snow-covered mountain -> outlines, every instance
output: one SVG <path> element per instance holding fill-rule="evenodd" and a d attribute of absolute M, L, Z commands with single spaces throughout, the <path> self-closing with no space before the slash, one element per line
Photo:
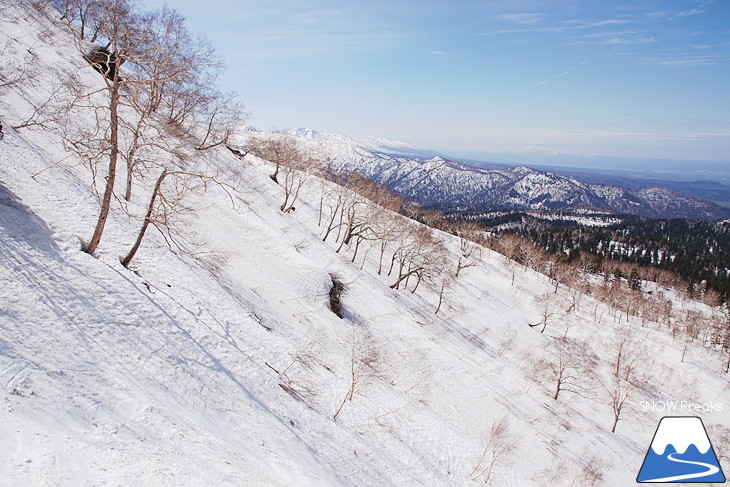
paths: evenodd
<path fill-rule="evenodd" d="M 274 164 L 249 155 L 240 159 L 221 146 L 207 151 L 176 149 L 197 160 L 196 170 L 226 184 L 185 188 L 185 199 L 168 218 L 173 233 L 149 231 L 129 269 L 118 260 L 133 244 L 162 167 L 153 164 L 169 159 L 162 135 L 156 134 L 156 157 L 136 175 L 131 201 L 114 198 L 103 238 L 93 257 L 79 249 L 96 224 L 106 169 L 68 151 L 66 127 L 49 122 L 18 129 L 65 79 L 102 97 L 105 82 L 82 58 L 57 13 L 37 1 L 13 0 L 0 4 L 0 68 L 23 67 L 28 55 L 39 75 L 1 87 L 0 119 L 5 133 L 0 146 L 0 486 L 444 486 L 491 485 L 612 486 L 632 484 L 662 412 L 641 410 L 638 400 L 665 398 L 730 405 L 729 375 L 721 373 L 722 351 L 682 338 L 678 320 L 691 311 L 710 318 L 715 311 L 701 303 L 679 298 L 671 308 L 672 330 L 649 319 L 622 316 L 590 296 L 554 283 L 546 276 L 480 246 L 459 276 L 440 289 L 427 285 L 393 290 L 394 276 L 379 271 L 378 252 L 395 257 L 408 229 L 440 243 L 445 275 L 463 265 L 465 242 L 379 209 L 378 218 L 398 218 L 392 241 L 363 243 L 356 260 L 354 246 L 322 239 L 323 195 L 343 190 L 313 175 L 303 187 L 294 212 L 280 211 L 284 190 L 269 177 Z M 615 413 L 607 393 L 617 348 L 634 359 L 632 369 L 652 378 L 641 387 L 620 379 L 624 411 L 615 433 L 610 432 Z M 574 393 L 564 389 L 558 400 L 550 373 L 564 341 L 582 345 L 571 350 L 572 366 L 596 375 Z M 104 104 L 78 108 L 75 125 L 98 127 Z M 700 414 L 721 434 L 730 420 L 727 409 Z M 342 287 L 339 316 L 331 311 L 335 279 Z M 530 325 L 544 318 L 548 301 L 551 321 L 542 334 Z M 116 191 L 124 192 L 124 166 L 119 168 Z"/>
<path fill-rule="evenodd" d="M 331 169 L 338 172 L 356 172 L 382 183 L 407 197 L 427 206 L 483 210 L 498 209 L 531 209 L 594 208 L 618 213 L 660 218 L 694 218 L 714 220 L 728 215 L 729 210 L 709 201 L 661 188 L 633 189 L 584 182 L 554 173 L 537 170 L 522 166 L 500 169 L 481 169 L 446 159 L 445 156 L 411 148 L 401 143 L 368 143 L 340 135 L 298 128 L 290 133 L 323 153 Z"/>
<path fill-rule="evenodd" d="M 327 153 L 334 153 L 347 154 L 353 152 L 366 156 L 368 153 L 374 156 L 381 155 L 388 157 L 399 157 L 425 159 L 441 156 L 437 151 L 426 148 L 421 148 L 406 142 L 393 140 L 376 136 L 372 136 L 361 139 L 357 139 L 347 136 L 324 131 L 305 128 L 298 128 L 289 131 L 289 134 L 308 142 L 313 146 L 327 148 Z"/>

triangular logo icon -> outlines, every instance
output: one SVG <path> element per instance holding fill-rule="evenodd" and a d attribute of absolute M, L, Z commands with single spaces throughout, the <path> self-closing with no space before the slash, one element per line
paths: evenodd
<path fill-rule="evenodd" d="M 724 483 L 726 480 L 701 419 L 697 417 L 663 417 L 659 424 L 645 458 L 637 478 L 638 483 Z"/>

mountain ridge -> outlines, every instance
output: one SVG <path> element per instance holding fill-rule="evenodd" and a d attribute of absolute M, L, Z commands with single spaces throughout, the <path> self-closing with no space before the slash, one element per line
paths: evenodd
<path fill-rule="evenodd" d="M 308 129 L 291 130 L 291 135 L 320 153 L 325 159 L 330 170 L 337 173 L 355 172 L 385 185 L 428 208 L 486 210 L 516 209 L 549 210 L 583 208 L 606 210 L 618 214 L 629 214 L 654 218 L 681 218 L 715 220 L 728 217 L 730 210 L 705 199 L 682 194 L 667 188 L 653 187 L 628 188 L 588 182 L 553 172 L 534 169 L 524 165 L 493 169 L 480 168 L 452 160 L 429 149 L 419 149 L 405 143 L 373 145 L 347 136 Z"/>

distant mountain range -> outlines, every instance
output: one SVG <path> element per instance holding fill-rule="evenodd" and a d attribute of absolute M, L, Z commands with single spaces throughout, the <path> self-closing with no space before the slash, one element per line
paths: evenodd
<path fill-rule="evenodd" d="M 321 153 L 329 167 L 336 172 L 355 172 L 384 184 L 401 194 L 430 208 L 479 210 L 516 209 L 552 210 L 567 208 L 588 208 L 604 210 L 620 214 L 630 214 L 655 218 L 691 218 L 713 220 L 730 216 L 730 209 L 701 198 L 682 194 L 667 188 L 653 187 L 628 188 L 582 181 L 576 178 L 522 166 L 484 169 L 449 160 L 437 151 L 418 148 L 406 143 L 377 138 L 359 140 L 342 135 L 308 129 L 295 129 L 290 134 Z"/>
<path fill-rule="evenodd" d="M 722 206 L 730 207 L 730 186 L 714 181 L 701 180 L 691 181 L 673 181 L 616 175 L 584 172 L 578 169 L 566 170 L 545 167 L 545 169 L 582 181 L 595 184 L 604 184 L 622 187 L 630 189 L 639 189 L 655 187 L 659 187 L 672 190 L 682 194 L 693 196 L 714 202 Z"/>

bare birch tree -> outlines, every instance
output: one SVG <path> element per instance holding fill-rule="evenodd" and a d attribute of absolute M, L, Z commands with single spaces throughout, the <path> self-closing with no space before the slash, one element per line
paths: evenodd
<path fill-rule="evenodd" d="M 582 397 L 589 397 L 595 378 L 594 373 L 597 363 L 597 357 L 590 350 L 587 343 L 580 342 L 569 338 L 558 338 L 553 340 L 545 354 L 537 362 L 534 368 L 534 377 L 548 381 L 553 384 L 553 399 L 557 401 L 561 392 L 569 392 Z"/>
<path fill-rule="evenodd" d="M 373 341 L 371 336 L 364 330 L 360 329 L 358 325 L 352 323 L 352 328 L 349 339 L 348 347 L 349 369 L 348 373 L 349 383 L 349 387 L 333 417 L 335 421 L 347 402 L 352 401 L 356 393 L 360 391 L 382 375 L 382 362 L 380 354 Z"/>
<path fill-rule="evenodd" d="M 102 55 L 100 59 L 93 64 L 94 68 L 102 73 L 106 91 L 108 92 L 108 137 L 107 141 L 109 145 L 107 176 L 99 213 L 94 231 L 90 240 L 84 245 L 83 250 L 89 254 L 93 254 L 99 245 L 108 217 L 116 179 L 117 163 L 120 151 L 119 138 L 120 123 L 119 112 L 120 102 L 123 94 L 122 89 L 123 80 L 119 68 L 131 53 L 140 37 L 137 22 L 131 2 L 124 0 L 110 0 L 99 13 L 98 23 L 107 44 L 105 49 L 95 51 Z M 80 37 L 84 38 L 83 32 Z"/>
<path fill-rule="evenodd" d="M 312 175 L 321 167 L 321 163 L 314 155 L 307 151 L 294 147 L 291 151 L 291 158 L 287 160 L 282 166 L 283 180 L 281 184 L 284 191 L 284 199 L 280 207 L 281 211 L 286 213 L 294 210 L 296 202 L 302 189 L 308 178 Z"/>
<path fill-rule="evenodd" d="M 537 306 L 540 313 L 540 322 L 528 325 L 532 328 L 541 327 L 539 332 L 544 333 L 546 328 L 558 310 L 558 297 L 552 293 L 546 293 L 535 298 L 534 301 Z"/>
<path fill-rule="evenodd" d="M 613 358 L 606 365 L 606 370 L 600 383 L 604 393 L 604 397 L 611 408 L 613 417 L 611 432 L 615 433 L 619 421 L 635 413 L 635 400 L 638 394 L 646 388 L 648 367 L 644 353 L 636 342 L 628 334 L 621 334 L 612 344 Z"/>
<path fill-rule="evenodd" d="M 166 7 L 150 12 L 142 12 L 132 0 L 112 0 L 104 2 L 89 0 L 60 0 L 55 3 L 65 19 L 72 22 L 78 48 L 92 67 L 101 74 L 102 87 L 91 88 L 87 94 L 77 97 L 84 99 L 86 107 L 95 113 L 99 131 L 92 139 L 83 134 L 67 135 L 65 145 L 89 162 L 96 180 L 96 164 L 103 156 L 108 160 L 98 219 L 92 236 L 82 249 L 92 255 L 101 241 L 114 193 L 119 159 L 126 161 L 127 177 L 124 196 L 128 201 L 132 195 L 133 177 L 142 168 L 150 172 L 165 165 L 157 162 L 168 151 L 172 139 L 178 144 L 204 149 L 220 144 L 232 130 L 230 126 L 237 118 L 231 114 L 241 107 L 219 95 L 211 85 L 220 67 L 212 49 L 204 40 L 192 36 L 185 26 L 183 17 L 175 11 Z M 154 201 L 160 194 L 157 184 L 151 197 Z M 174 171 L 185 171 L 184 164 L 179 161 Z M 102 45 L 92 45 L 89 41 L 97 41 Z"/>
<path fill-rule="evenodd" d="M 509 423 L 506 417 L 502 417 L 499 421 L 495 420 L 492 425 L 485 441 L 485 445 L 476 465 L 469 475 L 471 480 L 476 480 L 481 479 L 485 483 L 489 483 L 494 468 L 497 464 L 505 459 L 518 445 L 518 438 L 511 432 Z"/>

